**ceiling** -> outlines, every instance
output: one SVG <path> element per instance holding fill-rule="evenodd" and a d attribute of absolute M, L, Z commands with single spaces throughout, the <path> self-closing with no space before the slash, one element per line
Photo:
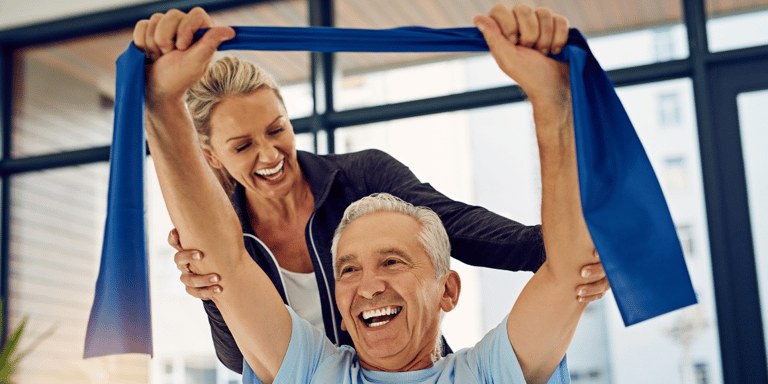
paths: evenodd
<path fill-rule="evenodd" d="M 472 26 L 473 15 L 488 12 L 499 0 L 336 0 L 336 23 L 338 27 L 353 28 L 387 28 L 411 25 L 439 28 Z M 572 27 L 579 28 L 587 37 L 679 23 L 682 18 L 681 3 L 669 0 L 536 0 L 525 2 L 533 6 L 546 6 L 568 17 Z M 101 89 L 106 95 L 114 92 L 114 61 L 131 41 L 131 30 L 127 30 L 23 49 L 22 58 L 38 60 L 64 70 Z M 231 25 L 308 26 L 308 10 L 305 0 L 284 0 L 212 13 L 216 25 Z M 309 73 L 309 54 L 305 52 L 230 52 L 226 52 L 256 62 L 275 76 L 279 83 L 286 84 L 308 81 Z M 406 65 L 416 62 L 433 61 L 452 54 L 422 54 L 418 53 L 378 54 L 345 53 L 337 56 L 342 73 L 359 73 L 381 68 Z M 768 0 L 706 0 L 708 14 L 712 17 L 743 12 L 750 10 L 768 8 Z"/>

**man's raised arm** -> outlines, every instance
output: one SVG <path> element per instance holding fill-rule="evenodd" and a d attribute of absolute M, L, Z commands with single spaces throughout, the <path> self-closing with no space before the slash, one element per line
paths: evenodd
<path fill-rule="evenodd" d="M 580 275 L 581 267 L 596 262 L 593 245 L 583 218 L 580 204 L 570 97 L 568 65 L 544 56 L 549 52 L 558 53 L 566 43 L 568 34 L 568 22 L 564 17 L 552 14 L 546 7 L 534 10 L 524 5 L 510 10 L 498 4 L 488 16 L 476 16 L 475 23 L 482 31 L 500 68 L 523 88 L 532 103 L 541 163 L 542 187 L 542 228 L 547 260 L 524 288 L 510 313 L 507 324 L 509 338 L 521 366 L 527 382 L 546 382 L 564 357 L 586 303 L 577 300 L 577 287 L 585 282 Z"/>
<path fill-rule="evenodd" d="M 193 33 L 199 28 L 213 27 L 210 18 L 202 9 L 197 8 L 187 14 L 174 10 L 139 22 L 134 31 L 134 43 L 155 61 L 147 69 L 147 138 L 165 202 L 185 248 L 201 250 L 206 257 L 196 264 L 198 274 L 216 273 L 220 276 L 222 291 L 214 299 L 246 359 L 262 381 L 271 382 L 278 371 L 290 341 L 291 318 L 279 295 L 268 278 L 250 257 L 244 247 L 241 228 L 237 217 L 223 189 L 209 167 L 200 148 L 191 118 L 183 102 L 184 92 L 204 74 L 218 45 L 223 41 L 234 36 L 234 31 L 229 27 L 212 28 L 198 42 L 190 46 Z"/>

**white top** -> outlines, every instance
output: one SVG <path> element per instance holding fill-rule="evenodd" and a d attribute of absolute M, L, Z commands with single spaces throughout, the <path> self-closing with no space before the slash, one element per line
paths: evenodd
<path fill-rule="evenodd" d="M 325 335 L 324 323 L 319 292 L 314 272 L 310 273 L 300 273 L 289 271 L 281 267 L 280 270 L 288 299 L 291 307 L 296 313 L 300 317 L 308 321 L 314 327 L 318 329 Z"/>

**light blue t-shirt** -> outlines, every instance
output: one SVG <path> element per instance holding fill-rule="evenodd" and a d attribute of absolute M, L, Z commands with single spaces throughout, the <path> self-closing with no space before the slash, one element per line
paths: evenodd
<path fill-rule="evenodd" d="M 313 327 L 305 320 L 297 316 L 292 309 L 288 307 L 292 320 L 292 334 L 288 349 L 280 369 L 273 384 L 296 384 L 300 383 L 379 384 L 425 383 L 430 384 L 469 383 L 483 383 L 526 384 L 518 361 L 509 341 L 506 326 L 507 318 L 473 347 L 463 349 L 438 360 L 432 367 L 421 370 L 405 372 L 385 372 L 368 370 L 361 367 L 355 350 L 348 346 L 337 347 L 330 342 L 325 335 Z M 571 383 L 565 357 L 555 371 L 547 384 Z M 262 384 L 244 360 L 243 384 Z"/>

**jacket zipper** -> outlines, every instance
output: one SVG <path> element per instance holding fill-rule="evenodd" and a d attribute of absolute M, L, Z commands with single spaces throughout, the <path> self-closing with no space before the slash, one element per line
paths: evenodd
<path fill-rule="evenodd" d="M 267 252 L 271 258 L 276 268 L 281 285 L 288 305 L 292 306 L 288 295 L 286 287 L 285 287 L 281 270 L 277 261 L 270 249 L 259 239 L 255 236 L 250 234 L 244 233 L 243 235 L 251 238 L 258 242 Z"/>
<path fill-rule="evenodd" d="M 318 253 L 316 247 L 313 236 L 312 226 L 315 215 L 314 211 L 309 221 L 309 232 L 310 242 L 312 246 L 314 253 L 316 259 L 321 271 L 325 285 L 328 299 L 330 312 L 333 324 L 332 324 L 335 340 L 335 345 L 338 346 L 339 344 L 339 337 L 337 333 L 337 323 L 335 317 L 335 311 L 333 307 L 333 302 L 326 274 Z"/>

